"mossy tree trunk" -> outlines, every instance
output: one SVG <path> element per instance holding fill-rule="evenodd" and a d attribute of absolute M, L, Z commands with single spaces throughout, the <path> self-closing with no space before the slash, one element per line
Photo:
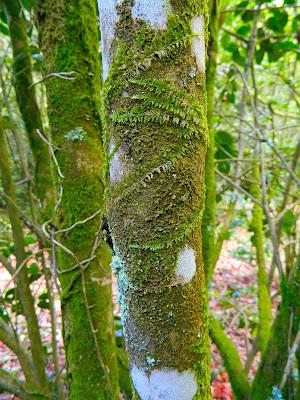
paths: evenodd
<path fill-rule="evenodd" d="M 99 0 L 99 8 L 102 37 L 102 53 L 104 77 L 104 106 L 105 138 L 108 154 L 109 201 L 108 216 L 115 252 L 113 266 L 118 276 L 121 310 L 133 384 L 135 389 L 135 398 L 145 400 L 162 398 L 171 400 L 210 399 L 209 345 L 207 313 L 207 301 L 200 230 L 205 198 L 204 177 L 205 159 L 208 137 L 207 131 L 205 65 L 207 26 L 207 4 L 203 1 L 123 1 L 121 5 L 116 1 Z"/>
<path fill-rule="evenodd" d="M 43 133 L 43 128 L 40 114 L 35 94 L 35 88 L 32 84 L 32 72 L 31 53 L 27 36 L 27 23 L 19 0 L 3 0 L 9 23 L 9 29 L 11 42 L 13 53 L 13 83 L 15 88 L 17 100 L 22 116 L 28 136 L 35 164 L 34 169 L 34 191 L 37 198 L 40 202 L 40 208 L 46 217 L 49 217 L 53 200 L 53 181 L 50 166 L 50 154 L 48 146 L 40 137 L 37 132 L 37 128 Z"/>
<path fill-rule="evenodd" d="M 104 179 L 103 174 L 103 155 L 99 114 L 100 84 L 100 72 L 96 10 L 94 0 L 75 0 L 65 1 L 40 0 L 37 7 L 38 26 L 41 48 L 45 59 L 46 73 L 75 71 L 74 80 L 67 80 L 54 78 L 47 80 L 48 111 L 53 143 L 58 149 L 56 155 L 63 176 L 62 185 L 62 195 L 56 222 L 60 230 L 65 229 L 57 238 L 74 256 L 61 250 L 59 256 L 59 271 L 62 290 L 62 305 L 64 332 L 64 341 L 67 359 L 69 379 L 69 399 L 78 400 L 89 398 L 113 400 L 119 398 L 117 363 L 116 359 L 112 305 L 111 272 L 109 265 L 111 257 L 110 251 L 103 239 L 101 229 L 103 206 Z M 77 224 L 72 230 L 67 228 L 90 217 L 87 222 Z M 59 182 L 57 182 L 59 196 Z"/>

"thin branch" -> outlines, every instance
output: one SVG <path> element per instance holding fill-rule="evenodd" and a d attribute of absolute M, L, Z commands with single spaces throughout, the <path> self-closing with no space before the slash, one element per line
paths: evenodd
<path fill-rule="evenodd" d="M 286 364 L 282 378 L 280 383 L 279 388 L 281 390 L 283 389 L 286 383 L 287 379 L 291 372 L 293 365 L 295 357 L 295 355 L 300 343 L 300 329 L 299 329 L 296 336 L 292 347 L 289 353 L 288 359 Z"/>
<path fill-rule="evenodd" d="M 66 232 L 70 231 L 78 225 L 83 224 L 93 219 L 103 211 L 100 209 L 99 209 L 92 215 L 83 220 L 75 222 L 74 224 L 67 228 L 66 228 L 59 230 L 56 231 L 55 234 Z"/>
<path fill-rule="evenodd" d="M 8 392 L 13 394 L 19 397 L 24 400 L 36 400 L 37 398 L 38 390 L 35 391 L 35 394 L 28 392 L 25 387 L 23 382 L 16 378 L 11 374 L 7 371 L 1 368 L 0 369 L 0 387 L 4 389 Z"/>
<path fill-rule="evenodd" d="M 44 251 L 51 250 L 50 248 L 42 248 L 44 249 L 40 249 L 33 255 L 29 255 L 29 256 L 25 258 L 16 270 L 15 269 L 11 279 L 8 281 L 2 290 L 2 293 L 4 293 L 9 286 L 15 279 L 22 269 L 30 259 L 34 258 L 36 255 L 37 254 Z"/>
<path fill-rule="evenodd" d="M 300 6 L 298 5 L 293 5 L 293 4 L 291 5 L 277 6 L 260 8 L 259 12 L 262 12 L 268 10 L 282 9 L 295 8 L 299 8 Z M 228 9 L 222 10 L 221 13 L 236 12 L 253 12 L 253 13 L 257 11 L 256 9 L 246 8 L 230 8 Z"/>
<path fill-rule="evenodd" d="M 215 172 L 242 193 L 249 197 L 253 202 L 262 208 L 264 208 L 262 204 L 256 199 L 248 192 L 240 186 L 225 175 L 216 169 L 215 168 Z"/>
<path fill-rule="evenodd" d="M 30 89 L 35 86 L 42 83 L 51 78 L 56 77 L 61 79 L 70 80 L 74 80 L 77 78 L 73 76 L 79 74 L 75 71 L 71 71 L 69 72 L 63 72 L 55 73 L 51 73 L 47 75 L 41 80 L 34 83 L 30 85 L 28 89 Z"/>
<path fill-rule="evenodd" d="M 58 174 L 60 177 L 60 178 L 64 179 L 64 178 L 63 174 L 62 174 L 57 160 L 53 148 L 54 147 L 52 143 L 43 135 L 39 129 L 36 129 L 36 131 L 40 137 L 48 146 L 52 156 L 54 162 L 58 172 Z"/>

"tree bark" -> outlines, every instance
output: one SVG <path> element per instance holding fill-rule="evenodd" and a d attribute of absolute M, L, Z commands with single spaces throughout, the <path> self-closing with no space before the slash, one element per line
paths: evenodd
<path fill-rule="evenodd" d="M 171 400 L 210 399 L 209 347 L 206 288 L 201 248 L 201 236 L 200 229 L 205 199 L 204 178 L 205 157 L 208 137 L 207 126 L 205 80 L 205 63 L 207 28 L 207 4 L 203 1 L 170 1 L 162 0 L 149 2 L 142 0 L 122 2 L 99 0 L 101 28 L 104 89 L 104 116 L 109 186 L 108 219 L 113 238 L 115 254 L 113 267 L 117 273 L 123 324 L 130 364 L 131 375 L 137 398 L 144 400 L 163 398 Z"/>
<path fill-rule="evenodd" d="M 38 4 L 37 13 L 40 44 L 45 59 L 46 73 L 75 71 L 74 80 L 51 78 L 46 81 L 49 119 L 51 127 L 53 145 L 60 149 L 55 152 L 64 179 L 57 183 L 59 197 L 59 186 L 62 185 L 62 195 L 56 222 L 60 230 L 67 229 L 56 238 L 71 252 L 60 251 L 58 260 L 60 279 L 62 290 L 62 305 L 64 332 L 64 339 L 70 384 L 69 399 L 76 400 L 89 398 L 111 400 L 119 398 L 117 363 L 116 359 L 112 305 L 111 271 L 109 265 L 111 257 L 109 249 L 103 239 L 101 228 L 104 203 L 103 152 L 100 134 L 101 130 L 99 113 L 100 93 L 100 68 L 98 48 L 98 35 L 95 4 L 93 0 L 72 0 L 68 1 L 40 0 Z M 69 227 L 94 215 L 98 210 L 99 213 L 84 223 L 80 223 L 68 231 Z M 91 258 L 91 262 L 81 262 Z"/>

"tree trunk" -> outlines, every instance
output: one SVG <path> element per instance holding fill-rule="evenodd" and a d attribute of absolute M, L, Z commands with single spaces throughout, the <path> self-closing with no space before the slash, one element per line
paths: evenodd
<path fill-rule="evenodd" d="M 205 182 L 206 188 L 205 207 L 202 224 L 202 247 L 204 264 L 207 284 L 211 280 L 214 267 L 213 263 L 215 248 L 216 201 L 215 161 L 215 133 L 213 123 L 214 99 L 216 80 L 216 74 L 218 54 L 219 18 L 219 0 L 209 0 L 209 7 L 210 14 L 209 25 L 208 59 L 207 68 L 207 115 L 209 134 L 210 140 L 206 155 L 205 168 Z"/>
<path fill-rule="evenodd" d="M 262 208 L 256 204 L 253 204 L 252 215 L 251 229 L 253 232 L 253 241 L 256 252 L 256 259 L 258 271 L 257 272 L 257 284 L 258 306 L 258 328 L 257 339 L 258 341 L 257 346 L 258 350 L 263 351 L 267 344 L 270 335 L 272 320 L 272 306 L 268 284 L 268 280 L 266 272 L 264 240 L 263 221 L 264 214 Z M 255 164 L 252 174 L 252 178 L 254 182 L 250 186 L 250 192 L 255 199 L 261 202 L 260 175 L 259 166 Z"/>
<path fill-rule="evenodd" d="M 3 0 L 9 20 L 9 27 L 11 42 L 13 53 L 13 81 L 19 106 L 26 129 L 35 164 L 34 171 L 34 191 L 41 204 L 40 205 L 46 217 L 49 217 L 53 203 L 53 181 L 50 166 L 50 153 L 47 145 L 39 136 L 36 130 L 38 129 L 42 132 L 43 128 L 39 110 L 35 95 L 35 87 L 32 87 L 32 73 L 31 54 L 28 42 L 26 27 L 26 23 L 21 6 L 20 0 Z"/>
<path fill-rule="evenodd" d="M 64 338 L 70 382 L 69 399 L 76 400 L 89 398 L 111 400 L 119 398 L 117 363 L 116 359 L 112 305 L 111 272 L 109 264 L 111 258 L 109 249 L 103 239 L 101 228 L 103 208 L 103 154 L 100 133 L 99 103 L 100 97 L 100 71 L 98 47 L 98 35 L 95 5 L 93 0 L 73 0 L 67 1 L 41 0 L 38 4 L 38 25 L 41 48 L 45 57 L 46 73 L 75 71 L 74 80 L 51 78 L 46 81 L 49 119 L 52 131 L 52 140 L 57 149 L 56 156 L 64 178 L 61 183 L 63 188 L 57 221 L 59 229 L 67 229 L 75 223 L 93 217 L 84 223 L 79 223 L 75 227 L 60 234 L 58 240 L 69 249 L 69 254 L 61 250 L 59 257 L 60 280 L 62 288 L 62 305 L 64 329 Z"/>
<path fill-rule="evenodd" d="M 200 1 L 157 1 L 149 3 L 143 0 L 122 2 L 99 0 L 99 10 L 101 23 L 104 88 L 104 106 L 105 140 L 108 151 L 109 201 L 108 214 L 115 250 L 113 266 L 117 274 L 124 331 L 130 363 L 131 375 L 137 398 L 144 400 L 163 398 L 171 400 L 210 399 L 209 347 L 206 288 L 201 250 L 201 236 L 200 229 L 205 199 L 204 178 L 205 157 L 208 139 L 205 97 L 205 51 L 207 32 L 207 4 Z"/>

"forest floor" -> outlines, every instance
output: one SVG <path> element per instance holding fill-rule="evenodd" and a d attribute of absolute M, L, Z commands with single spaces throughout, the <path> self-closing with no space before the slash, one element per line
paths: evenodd
<path fill-rule="evenodd" d="M 252 347 L 257 321 L 256 286 L 256 269 L 251 260 L 251 254 L 246 251 L 249 246 L 250 237 L 243 232 L 240 228 L 236 228 L 230 240 L 224 244 L 222 252 L 215 271 L 213 280 L 210 286 L 210 309 L 222 322 L 227 334 L 233 341 L 241 356 L 242 362 L 246 361 L 246 355 Z M 233 398 L 231 387 L 220 356 L 215 346 L 212 344 L 211 361 L 213 400 L 229 400 Z M 39 320 L 42 334 L 42 338 L 49 355 L 48 374 L 54 376 L 53 365 L 51 361 L 51 334 L 50 315 L 47 309 L 38 308 Z M 0 342 L 0 366 L 15 372 L 17 376 L 22 377 L 19 371 L 19 365 L 15 356 Z M 59 359 L 61 367 L 64 368 L 64 356 L 61 332 L 61 318 L 58 314 L 58 324 L 57 339 L 59 346 Z M 8 283 L 10 278 L 5 269 L 0 266 L 0 284 L 1 292 Z M 41 279 L 33 283 L 33 289 L 37 299 L 45 290 L 45 285 Z M 19 316 L 15 322 L 18 330 L 21 334 L 21 339 L 25 337 L 24 322 Z M 259 358 L 257 354 L 249 374 L 251 380 L 256 369 Z M 17 400 L 17 397 L 2 393 L 0 396 L 0 400 Z M 114 295 L 115 310 L 118 314 L 118 307 L 116 303 L 117 291 L 115 281 L 113 289 Z M 272 295 L 277 294 L 278 286 L 276 281 L 272 288 Z M 273 306 L 274 312 L 278 303 L 278 298 L 274 297 Z M 56 310 L 60 309 L 58 296 L 56 296 Z"/>

